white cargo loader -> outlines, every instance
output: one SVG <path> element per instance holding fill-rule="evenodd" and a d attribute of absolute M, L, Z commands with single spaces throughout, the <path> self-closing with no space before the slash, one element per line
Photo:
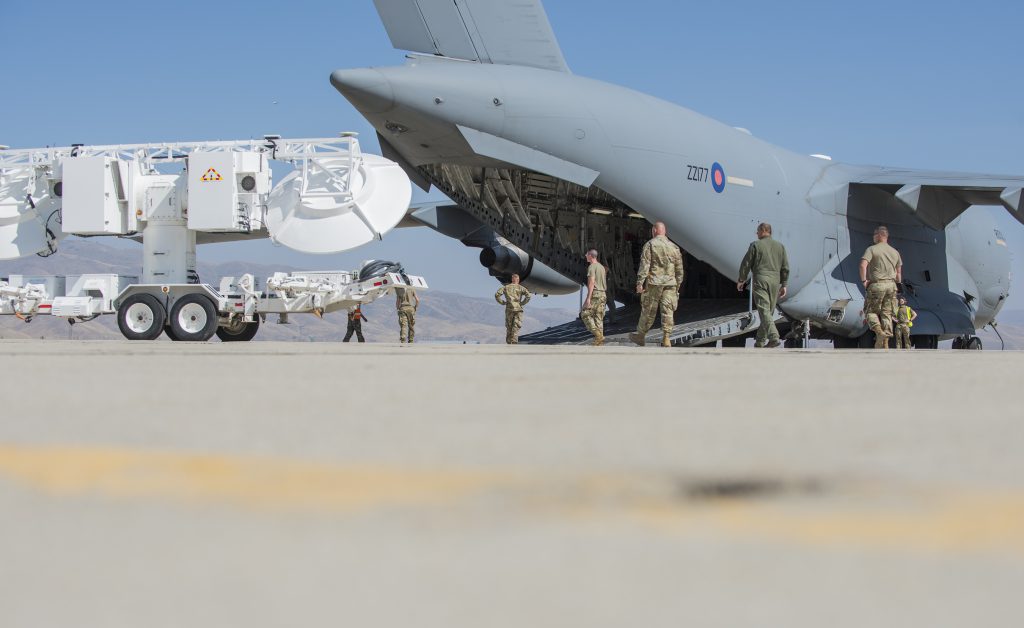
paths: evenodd
<path fill-rule="evenodd" d="M 206 341 L 215 334 L 224 341 L 251 340 L 265 316 L 310 313 L 318 315 L 370 302 L 397 288 L 427 289 L 424 278 L 407 275 L 398 263 L 371 260 L 358 270 L 274 273 L 259 291 L 253 275 L 222 278 L 217 288 L 201 282 L 196 269 L 196 244 L 264 237 L 306 253 L 334 253 L 352 249 L 381 237 L 405 216 L 412 195 L 409 179 L 397 164 L 376 155 L 363 154 L 353 133 L 340 138 L 287 140 L 271 135 L 260 141 L 217 142 L 0 150 L 0 259 L 53 254 L 64 234 L 124 237 L 143 241 L 142 278 L 103 274 L 0 277 L 0 314 L 14 315 L 28 322 L 38 315 L 62 316 L 72 322 L 89 320 L 103 314 L 116 314 L 122 335 L 131 340 L 153 340 L 163 333 L 175 340 Z M 271 160 L 290 162 L 295 170 L 271 189 Z M 178 165 L 178 173 L 165 172 Z"/>

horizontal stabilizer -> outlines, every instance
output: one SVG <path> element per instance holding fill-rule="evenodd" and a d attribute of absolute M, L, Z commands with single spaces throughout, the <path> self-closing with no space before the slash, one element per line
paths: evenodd
<path fill-rule="evenodd" d="M 586 188 L 592 185 L 600 173 L 586 167 L 481 131 L 459 125 L 458 129 L 476 154 L 491 158 L 577 184 Z"/>
<path fill-rule="evenodd" d="M 569 71 L 540 0 L 373 0 L 393 45 L 399 49 L 485 63 L 528 66 L 563 72 Z"/>

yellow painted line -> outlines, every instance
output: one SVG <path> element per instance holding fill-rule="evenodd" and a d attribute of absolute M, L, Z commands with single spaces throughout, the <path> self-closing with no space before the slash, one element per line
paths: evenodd
<path fill-rule="evenodd" d="M 453 512 L 491 502 L 470 503 L 474 497 L 499 495 L 510 519 L 553 518 L 584 524 L 618 522 L 671 536 L 716 539 L 745 539 L 814 546 L 926 552 L 992 552 L 1024 559 L 1024 493 L 987 494 L 979 492 L 909 492 L 908 496 L 847 493 L 751 499 L 681 499 L 670 478 L 654 475 L 581 475 L 400 468 L 388 466 L 339 466 L 273 458 L 193 454 L 108 447 L 47 447 L 0 445 L 0 480 L 57 497 L 89 496 L 110 499 L 170 499 L 188 503 L 225 504 L 264 510 L 365 512 L 388 507 L 443 507 Z"/>
<path fill-rule="evenodd" d="M 387 468 L 339 467 L 274 459 L 188 454 L 108 448 L 55 447 L 36 448 L 0 446 L 0 475 L 37 490 L 56 495 L 93 495 L 118 498 L 156 497 L 209 502 L 226 502 L 267 509 L 311 509 L 350 510 L 405 503 L 429 503 L 458 498 L 494 485 L 496 479 L 485 474 L 436 470 L 428 472 Z"/>
<path fill-rule="evenodd" d="M 939 495 L 910 507 L 873 508 L 869 505 L 840 503 L 830 507 L 797 506 L 770 502 L 750 502 L 724 501 L 718 507 L 702 511 L 686 512 L 660 504 L 649 504 L 624 515 L 667 532 L 690 535 L 706 533 L 745 538 L 766 538 L 793 544 L 838 547 L 856 546 L 873 549 L 936 553 L 988 552 L 1024 558 L 1024 498 L 1016 495 Z"/>

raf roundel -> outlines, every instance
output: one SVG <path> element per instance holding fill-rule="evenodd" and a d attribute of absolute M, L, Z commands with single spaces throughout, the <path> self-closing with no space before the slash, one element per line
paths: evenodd
<path fill-rule="evenodd" d="M 711 172 L 711 179 L 712 185 L 716 193 L 721 193 L 725 189 L 726 183 L 726 176 L 723 168 L 719 163 L 715 162 L 712 167 Z"/>

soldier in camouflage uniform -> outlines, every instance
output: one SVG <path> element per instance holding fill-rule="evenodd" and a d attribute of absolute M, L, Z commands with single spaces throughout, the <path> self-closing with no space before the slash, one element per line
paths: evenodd
<path fill-rule="evenodd" d="M 588 293 L 581 312 L 580 317 L 585 326 L 594 336 L 593 346 L 600 346 L 604 344 L 603 322 L 605 313 L 607 284 L 605 267 L 598 260 L 598 252 L 594 249 L 588 250 L 585 257 L 588 263 L 587 276 Z"/>
<path fill-rule="evenodd" d="M 918 314 L 907 304 L 906 297 L 901 295 L 898 299 L 899 304 L 897 310 L 895 318 L 896 326 L 895 330 L 896 334 L 896 349 L 910 349 L 910 328 L 913 324 L 913 320 L 917 318 Z"/>
<path fill-rule="evenodd" d="M 518 274 L 512 274 L 510 283 L 503 286 L 496 292 L 495 298 L 498 303 L 505 306 L 506 344 L 517 344 L 519 331 L 521 327 L 524 307 L 530 300 L 531 296 L 529 290 L 520 284 L 520 278 Z"/>
<path fill-rule="evenodd" d="M 413 344 L 414 338 L 415 315 L 419 304 L 419 298 L 415 291 L 411 288 L 396 288 L 396 306 L 400 328 L 400 343 L 408 342 Z"/>
<path fill-rule="evenodd" d="M 652 229 L 652 239 L 645 244 L 642 251 L 640 267 L 637 277 L 636 292 L 641 295 L 641 314 L 636 332 L 629 336 L 630 340 L 639 345 L 644 347 L 646 334 L 652 326 L 656 315 L 660 309 L 663 334 L 662 346 L 671 347 L 670 335 L 674 325 L 674 312 L 678 303 L 678 292 L 684 277 L 681 250 L 666 237 L 666 228 L 663 222 L 657 222 Z"/>
<path fill-rule="evenodd" d="M 893 336 L 892 321 L 892 313 L 896 311 L 895 302 L 897 284 L 902 282 L 902 260 L 899 252 L 888 244 L 888 228 L 880 225 L 875 230 L 873 237 L 874 244 L 866 249 L 860 263 L 860 278 L 865 289 L 865 312 L 868 325 L 875 334 L 875 349 L 888 349 L 888 340 Z"/>
<path fill-rule="evenodd" d="M 772 238 L 772 226 L 767 223 L 761 223 L 757 229 L 757 240 L 751 243 L 741 263 L 737 285 L 739 292 L 744 289 L 747 276 L 752 273 L 754 278 L 751 287 L 754 305 L 759 315 L 760 325 L 756 335 L 755 347 L 775 348 L 780 344 L 779 333 L 774 322 L 775 312 L 778 300 L 786 297 L 789 272 L 788 257 L 784 246 Z"/>

